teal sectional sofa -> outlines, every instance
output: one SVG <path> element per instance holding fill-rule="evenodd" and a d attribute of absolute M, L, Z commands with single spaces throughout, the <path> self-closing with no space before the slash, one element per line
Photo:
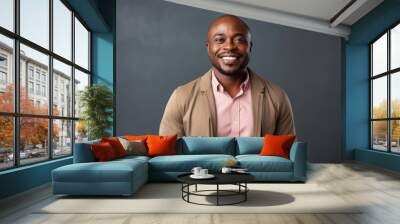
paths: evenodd
<path fill-rule="evenodd" d="M 177 155 L 152 157 L 140 156 L 128 156 L 121 159 L 105 162 L 96 162 L 89 145 L 99 142 L 95 141 L 75 144 L 73 159 L 75 163 L 52 170 L 52 185 L 54 194 L 81 195 L 132 195 L 143 185 L 148 182 L 175 181 L 178 175 L 189 172 L 194 167 L 199 166 L 208 169 L 212 172 L 218 172 L 231 159 L 236 160 L 241 167 L 246 169 L 256 177 L 256 181 L 263 182 L 274 182 L 278 181 L 293 182 L 304 182 L 306 178 L 307 146 L 305 142 L 297 141 L 293 144 L 290 153 L 290 159 L 272 156 L 258 156 L 263 145 L 264 137 L 240 137 L 236 138 L 226 137 L 183 137 L 178 139 L 176 145 Z"/>

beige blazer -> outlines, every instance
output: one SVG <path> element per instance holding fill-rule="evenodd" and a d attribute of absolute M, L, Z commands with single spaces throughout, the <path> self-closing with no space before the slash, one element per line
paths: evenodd
<path fill-rule="evenodd" d="M 197 136 L 216 136 L 218 123 L 216 113 L 216 108 L 211 81 L 211 69 L 207 73 L 197 79 L 176 88 L 172 94 L 165 108 L 164 114 L 161 121 L 159 132 L 160 135 Z M 249 69 L 251 87 L 254 127 L 253 136 L 263 136 L 266 134 L 282 135 L 289 134 L 295 134 L 293 114 L 289 98 L 283 89 L 268 81 L 264 80 Z"/>

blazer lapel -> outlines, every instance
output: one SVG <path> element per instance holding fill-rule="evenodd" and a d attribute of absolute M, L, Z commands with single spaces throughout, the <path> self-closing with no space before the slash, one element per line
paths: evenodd
<path fill-rule="evenodd" d="M 215 136 L 217 132 L 216 127 L 217 129 L 217 118 L 215 101 L 212 88 L 211 77 L 211 68 L 207 73 L 202 76 L 200 82 L 200 89 L 202 96 L 202 97 L 206 102 L 207 107 L 203 109 L 208 110 L 208 111 L 204 111 L 205 113 L 208 112 L 209 115 L 210 113 L 210 120 L 205 123 L 204 125 L 209 125 L 210 136 Z"/>
<path fill-rule="evenodd" d="M 253 135 L 256 136 L 261 136 L 262 132 L 262 125 L 263 121 L 262 121 L 264 110 L 263 112 L 264 105 L 263 107 L 265 89 L 265 85 L 262 79 L 259 78 L 254 72 L 249 69 L 248 68 L 249 71 L 251 86 L 252 103 L 254 128 L 253 131 Z"/>

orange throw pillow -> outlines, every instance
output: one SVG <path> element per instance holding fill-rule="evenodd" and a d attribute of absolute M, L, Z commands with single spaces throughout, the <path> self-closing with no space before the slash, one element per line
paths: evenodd
<path fill-rule="evenodd" d="M 260 155 L 265 156 L 278 156 L 283 157 L 287 159 L 290 159 L 290 149 L 296 137 L 295 135 L 265 135 L 264 138 L 264 144 L 262 149 L 260 153 Z"/>
<path fill-rule="evenodd" d="M 91 145 L 91 149 L 96 159 L 96 160 L 101 162 L 103 161 L 107 161 L 112 160 L 117 158 L 117 157 L 113 148 L 111 144 L 107 142 L 103 142 L 98 144 L 93 144 Z"/>
<path fill-rule="evenodd" d="M 114 150 L 115 154 L 116 154 L 117 158 L 125 157 L 126 155 L 126 151 L 123 147 L 118 138 L 114 137 L 103 137 L 101 140 L 101 142 L 107 142 L 111 145 Z"/>
<path fill-rule="evenodd" d="M 164 136 L 150 135 L 147 137 L 148 155 L 148 156 L 155 157 L 153 156 L 170 155 L 176 155 L 176 145 L 177 135 L 169 136 Z"/>

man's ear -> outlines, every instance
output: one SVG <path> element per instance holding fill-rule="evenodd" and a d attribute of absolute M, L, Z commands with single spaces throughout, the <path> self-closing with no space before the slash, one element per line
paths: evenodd
<path fill-rule="evenodd" d="M 205 44 L 208 54 L 209 52 L 209 44 L 207 40 L 205 43 Z"/>

